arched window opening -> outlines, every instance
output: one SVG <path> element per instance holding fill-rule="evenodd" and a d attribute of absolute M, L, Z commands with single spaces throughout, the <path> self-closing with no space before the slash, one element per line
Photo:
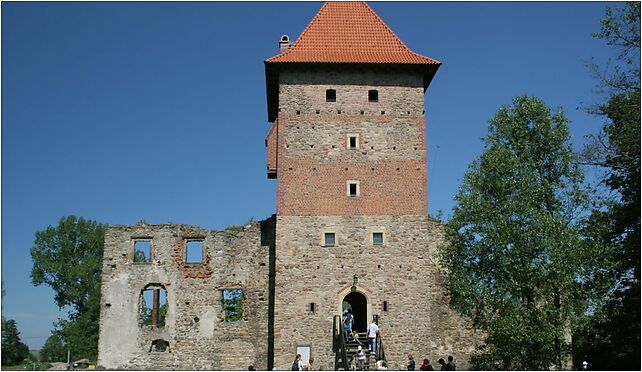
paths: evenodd
<path fill-rule="evenodd" d="M 165 326 L 165 323 L 167 311 L 167 292 L 165 287 L 159 284 L 149 284 L 142 290 L 140 298 L 140 324 L 144 326 L 151 326 L 157 328 L 161 328 Z"/>

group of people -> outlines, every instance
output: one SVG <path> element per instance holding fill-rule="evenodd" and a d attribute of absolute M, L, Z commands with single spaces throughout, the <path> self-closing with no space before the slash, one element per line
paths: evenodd
<path fill-rule="evenodd" d="M 441 367 L 440 368 L 441 371 L 455 371 L 456 367 L 453 356 L 451 355 L 447 358 L 449 363 L 446 363 L 444 359 L 440 358 L 438 361 Z M 434 367 L 430 363 L 429 359 L 424 359 L 422 364 L 419 369 L 423 371 L 435 371 Z M 407 370 L 411 371 L 415 371 L 415 362 L 413 357 L 409 354 L 407 365 Z"/>
<path fill-rule="evenodd" d="M 309 357 L 308 364 L 304 366 L 302 362 L 302 358 L 301 354 L 297 354 L 297 355 L 291 367 L 291 370 L 296 371 L 304 371 L 302 370 L 312 371 L 313 369 L 313 365 L 314 359 Z"/>

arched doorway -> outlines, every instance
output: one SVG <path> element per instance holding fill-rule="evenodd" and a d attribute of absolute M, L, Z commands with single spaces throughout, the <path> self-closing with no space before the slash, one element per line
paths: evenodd
<path fill-rule="evenodd" d="M 350 309 L 354 317 L 353 331 L 358 332 L 365 332 L 367 329 L 367 325 L 368 321 L 367 316 L 367 300 L 364 294 L 357 292 L 350 292 L 344 297 L 342 306 L 343 310 Z"/>

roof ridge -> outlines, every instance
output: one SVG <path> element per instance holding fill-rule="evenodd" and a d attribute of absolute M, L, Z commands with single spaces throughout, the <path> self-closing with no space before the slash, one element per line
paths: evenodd
<path fill-rule="evenodd" d="M 380 22 L 381 22 L 387 31 L 409 52 L 416 54 L 408 47 L 405 44 L 387 24 L 378 15 L 365 1 L 360 1 L 356 3 L 360 3 L 364 5 L 365 5 L 366 9 Z"/>
<path fill-rule="evenodd" d="M 292 45 L 278 54 L 266 59 L 265 63 L 294 62 L 351 63 L 434 64 L 441 62 L 412 51 L 373 9 L 366 1 L 328 1 L 323 4 Z"/>

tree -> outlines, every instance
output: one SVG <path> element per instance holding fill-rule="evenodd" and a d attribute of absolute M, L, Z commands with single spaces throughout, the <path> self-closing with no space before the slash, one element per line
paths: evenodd
<path fill-rule="evenodd" d="M 640 3 L 630 2 L 620 6 L 608 8 L 599 33 L 593 36 L 607 40 L 607 44 L 619 49 L 615 66 L 607 69 L 605 73 L 595 74 L 601 87 L 607 88 L 607 100 L 590 111 L 604 117 L 606 122 L 601 132 L 592 138 L 592 142 L 585 148 L 584 158 L 587 163 L 600 166 L 605 171 L 601 181 L 609 191 L 605 205 L 593 212 L 589 231 L 591 238 L 612 250 L 614 260 L 608 271 L 613 280 L 613 285 L 593 313 L 580 323 L 574 332 L 574 348 L 591 360 L 595 369 L 617 369 L 640 370 L 640 124 Z M 600 70 L 593 64 L 593 72 Z"/>
<path fill-rule="evenodd" d="M 30 354 L 28 346 L 21 341 L 19 332 L 15 320 L 3 320 L 2 321 L 2 365 L 6 365 L 10 366 L 22 363 L 25 359 L 29 359 Z"/>
<path fill-rule="evenodd" d="M 549 369 L 554 366 L 560 369 L 567 363 L 569 352 L 569 327 L 575 314 L 586 309 L 581 278 L 590 276 L 592 268 L 599 260 L 599 249 L 582 241 L 580 217 L 587 207 L 587 195 L 581 188 L 583 177 L 569 142 L 568 121 L 562 112 L 553 113 L 540 99 L 522 96 L 514 99 L 512 106 L 502 106 L 489 123 L 489 134 L 484 138 L 485 150 L 473 163 L 465 175 L 461 188 L 455 199 L 457 203 L 447 224 L 447 244 L 440 250 L 440 259 L 450 272 L 447 282 L 453 308 L 471 317 L 475 327 L 487 333 L 485 344 L 473 360 L 473 366 L 478 369 L 500 369 L 510 362 L 515 369 Z"/>
<path fill-rule="evenodd" d="M 99 314 L 102 257 L 103 253 L 104 226 L 96 222 L 73 216 L 62 217 L 57 227 L 50 226 L 43 231 L 36 232 L 35 244 L 31 251 L 33 263 L 31 278 L 34 285 L 46 284 L 55 291 L 54 300 L 59 307 L 70 307 L 69 318 L 56 323 L 54 332 L 64 339 L 69 346 L 74 356 L 93 359 L 97 354 L 97 342 Z"/>
<path fill-rule="evenodd" d="M 57 362 L 66 361 L 68 348 L 62 335 L 55 331 L 49 336 L 40 350 L 40 362 Z"/>

